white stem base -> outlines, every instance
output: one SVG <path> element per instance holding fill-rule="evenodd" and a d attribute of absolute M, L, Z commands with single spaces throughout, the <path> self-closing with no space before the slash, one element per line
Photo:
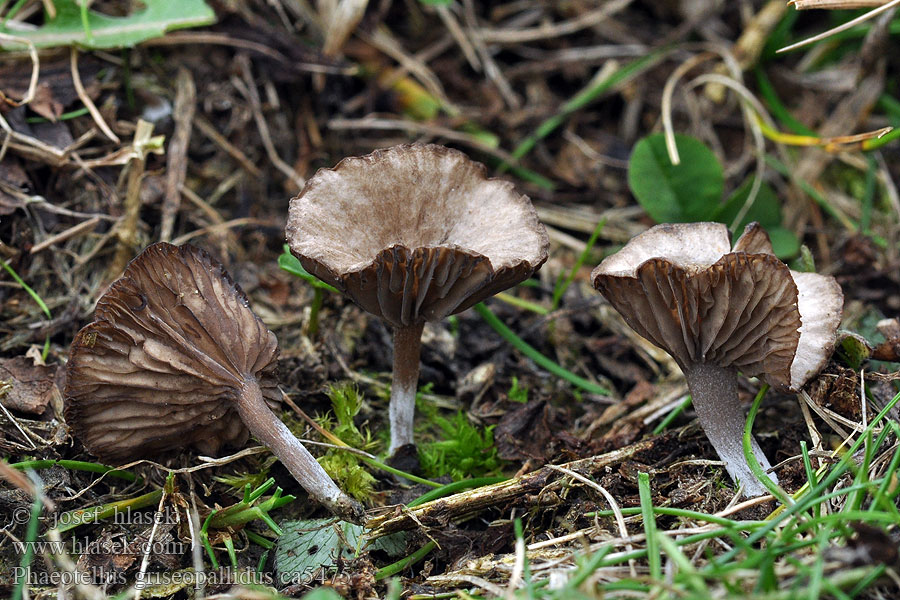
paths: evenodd
<path fill-rule="evenodd" d="M 413 429 L 415 409 L 415 399 L 418 381 L 422 329 L 424 324 L 395 329 L 394 346 L 393 376 L 389 409 L 390 439 L 389 454 L 393 455 L 399 447 L 414 443 Z"/>
<path fill-rule="evenodd" d="M 389 454 L 393 455 L 397 449 L 405 445 L 414 443 L 413 425 L 414 421 L 416 386 L 403 386 L 393 383 L 391 391 L 391 397 L 389 407 L 390 439 Z"/>

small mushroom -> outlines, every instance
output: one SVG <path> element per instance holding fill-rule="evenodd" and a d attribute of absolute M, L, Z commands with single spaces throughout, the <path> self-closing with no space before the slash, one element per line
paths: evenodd
<path fill-rule="evenodd" d="M 736 376 L 738 370 L 749 376 L 761 375 L 778 390 L 797 390 L 823 368 L 833 349 L 836 329 L 841 319 L 843 295 L 834 277 L 792 271 L 774 256 L 768 236 L 755 222 L 747 227 L 732 251 L 726 226 L 716 223 L 659 224 L 632 239 L 620 251 L 606 258 L 592 273 L 592 284 L 604 295 L 635 331 L 672 355 L 684 373 L 700 423 L 733 479 L 743 484 L 746 496 L 764 495 L 766 488 L 754 477 L 744 457 L 741 443 L 745 418 L 738 400 Z M 754 439 L 751 448 L 765 470 L 771 467 Z"/>
<path fill-rule="evenodd" d="M 68 424 L 93 455 L 116 461 L 134 459 L 191 445 L 203 452 L 214 453 L 222 446 L 241 444 L 248 438 L 248 431 L 266 444 L 310 495 L 339 516 L 360 522 L 363 508 L 343 493 L 271 409 L 278 406 L 279 393 L 272 375 L 278 351 L 276 337 L 249 308 L 247 297 L 218 262 L 197 247 L 157 243 L 147 248 L 129 264 L 124 273 L 97 302 L 94 320 L 77 334 L 71 348 L 67 368 L 65 416 Z"/>
<path fill-rule="evenodd" d="M 510 182 L 486 178 L 485 168 L 460 152 L 436 145 L 401 145 L 342 160 L 334 169 L 320 169 L 290 205 L 286 234 L 292 252 L 309 272 L 341 290 L 362 308 L 394 327 L 393 379 L 389 413 L 391 432 L 390 452 L 413 442 L 413 419 L 423 324 L 461 311 L 530 277 L 547 259 L 549 240 L 528 197 L 517 193 Z"/>

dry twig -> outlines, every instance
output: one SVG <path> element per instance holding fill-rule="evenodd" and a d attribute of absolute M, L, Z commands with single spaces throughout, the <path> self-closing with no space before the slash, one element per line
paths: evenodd
<path fill-rule="evenodd" d="M 173 111 L 175 126 L 172 138 L 168 147 L 167 160 L 166 188 L 163 201 L 159 239 L 167 242 L 171 237 L 176 215 L 180 206 L 181 190 L 185 180 L 188 162 L 187 157 L 196 105 L 196 88 L 190 71 L 183 67 L 178 72 L 176 79 L 176 93 Z"/>
<path fill-rule="evenodd" d="M 609 466 L 631 458 L 643 451 L 651 449 L 655 442 L 651 438 L 605 454 L 578 460 L 557 466 L 548 466 L 497 484 L 486 486 L 429 502 L 403 511 L 399 516 L 389 513 L 369 519 L 366 525 L 368 530 L 367 537 L 373 539 L 398 531 L 414 528 L 417 521 L 429 525 L 447 522 L 467 516 L 489 507 L 506 504 L 526 494 L 542 494 L 562 487 L 568 475 L 559 476 L 559 470 L 563 469 L 586 476 L 590 476 Z"/>

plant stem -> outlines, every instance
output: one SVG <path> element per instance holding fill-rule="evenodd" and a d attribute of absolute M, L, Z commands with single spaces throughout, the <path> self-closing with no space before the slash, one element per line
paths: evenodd
<path fill-rule="evenodd" d="M 334 514 L 354 523 L 361 523 L 365 512 L 361 505 L 342 492 L 331 479 L 318 462 L 270 409 L 263 398 L 257 381 L 251 378 L 245 381 L 237 405 L 239 414 L 251 433 L 269 448 L 307 492 L 316 500 L 325 506 Z"/>
<path fill-rule="evenodd" d="M 64 533 L 81 525 L 92 523 L 109 518 L 121 513 L 126 513 L 157 505 L 164 492 L 161 488 L 143 495 L 98 506 L 84 509 L 77 509 L 60 514 L 57 518 L 57 523 L 56 527 L 60 533 Z"/>
<path fill-rule="evenodd" d="M 737 390 L 737 375 L 735 370 L 707 363 L 698 363 L 685 369 L 685 374 L 692 397 L 692 401 L 702 427 L 720 458 L 725 462 L 726 470 L 734 481 L 744 484 L 744 496 L 753 497 L 767 494 L 768 490 L 754 475 L 744 456 L 742 443 L 745 421 L 744 413 L 739 401 Z M 753 453 L 764 470 L 768 470 L 771 466 L 755 440 L 751 437 L 751 445 Z M 772 477 L 777 483 L 777 478 L 773 473 Z"/>
<path fill-rule="evenodd" d="M 391 434 L 389 453 L 393 455 L 401 446 L 413 443 L 413 427 L 415 407 L 415 401 L 418 379 L 422 332 L 424 327 L 424 323 L 397 328 L 394 333 L 394 346 L 393 375 L 389 408 L 390 436 Z"/>
<path fill-rule="evenodd" d="M 307 330 L 307 334 L 309 338 L 314 340 L 317 336 L 319 325 L 319 314 L 323 303 L 324 293 L 320 287 L 314 287 L 313 290 L 314 296 L 310 308 L 310 312 Z"/>

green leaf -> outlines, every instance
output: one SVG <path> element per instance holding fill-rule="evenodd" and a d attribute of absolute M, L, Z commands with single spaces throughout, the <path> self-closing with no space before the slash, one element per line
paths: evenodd
<path fill-rule="evenodd" d="M 783 260 L 791 258 L 798 254 L 800 247 L 800 241 L 794 233 L 794 232 L 782 227 L 773 227 L 767 231 L 771 241 L 775 255 L 779 258 Z"/>
<path fill-rule="evenodd" d="M 321 581 L 323 576 L 337 569 L 336 559 L 349 560 L 354 558 L 358 549 L 362 550 L 364 542 L 361 538 L 363 531 L 361 526 L 342 521 L 336 522 L 330 519 L 299 520 L 280 523 L 284 533 L 278 539 L 275 558 L 276 580 L 279 584 L 284 585 Z M 370 543 L 365 549 L 383 551 L 391 557 L 401 556 L 405 552 L 406 540 L 405 531 L 380 538 Z"/>
<path fill-rule="evenodd" d="M 320 280 L 315 276 L 306 271 L 299 260 L 291 253 L 287 244 L 283 245 L 283 252 L 278 258 L 278 264 L 281 269 L 293 275 L 303 279 L 315 287 L 321 289 L 336 293 L 340 293 L 336 288 Z"/>
<path fill-rule="evenodd" d="M 114 17 L 88 10 L 83 22 L 81 8 L 75 0 L 53 0 L 58 15 L 52 20 L 47 18 L 41 27 L 29 31 L 13 30 L 5 25 L 0 27 L 0 32 L 29 40 L 38 48 L 44 48 L 73 45 L 93 49 L 129 47 L 149 39 L 163 36 L 166 32 L 176 29 L 207 25 L 215 23 L 215 14 L 204 0 L 146 0 L 143 9 L 124 17 Z M 17 42 L 5 41 L 0 44 L 0 48 L 11 50 L 24 50 L 24 45 Z"/>
<path fill-rule="evenodd" d="M 724 187 L 723 169 L 716 156 L 700 141 L 689 136 L 676 134 L 675 138 L 681 161 L 679 165 L 672 165 L 666 150 L 664 135 L 655 134 L 638 141 L 629 160 L 628 179 L 631 190 L 648 215 L 659 223 L 705 221 L 711 220 L 719 209 Z"/>
<path fill-rule="evenodd" d="M 782 259 L 794 257 L 799 252 L 800 242 L 795 234 L 782 226 L 781 204 L 776 194 L 768 184 L 762 183 L 753 203 L 740 222 L 734 230 L 737 236 L 741 233 L 746 225 L 752 222 L 758 222 L 768 233 L 776 256 Z M 721 207 L 712 220 L 726 224 L 729 228 L 747 200 L 753 184 L 753 176 L 746 179 L 729 197 Z"/>
<path fill-rule="evenodd" d="M 869 358 L 872 352 L 872 348 L 865 338 L 860 335 L 850 332 L 840 332 L 836 354 L 851 368 L 857 372 Z"/>
<path fill-rule="evenodd" d="M 735 229 L 738 233 L 748 224 L 755 221 L 767 230 L 781 225 L 782 216 L 780 203 L 775 193 L 768 184 L 762 183 L 754 202 Z M 753 184 L 753 176 L 746 179 L 728 198 L 714 216 L 715 220 L 730 225 L 738 214 L 747 200 Z"/>

